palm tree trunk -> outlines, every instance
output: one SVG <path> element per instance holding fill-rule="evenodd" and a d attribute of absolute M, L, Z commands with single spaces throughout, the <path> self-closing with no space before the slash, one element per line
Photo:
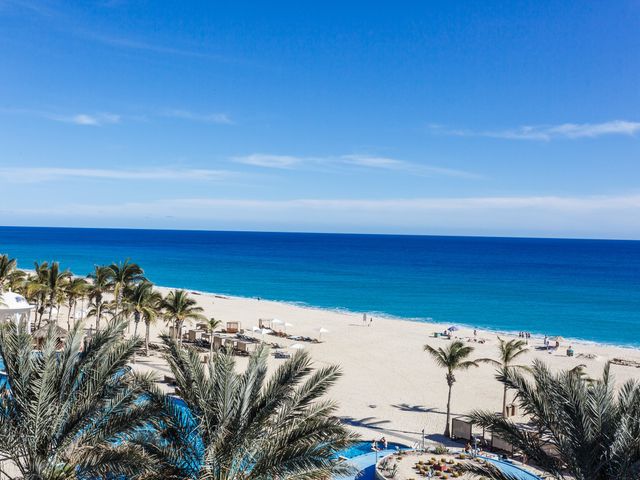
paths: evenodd
<path fill-rule="evenodd" d="M 134 312 L 134 335 L 132 336 L 136 337 L 137 335 L 137 331 L 140 318 L 139 319 L 140 314 L 136 312 L 135 314 Z"/>
<path fill-rule="evenodd" d="M 67 329 L 70 333 L 71 329 L 70 322 L 71 313 L 72 309 L 70 305 L 68 309 L 67 320 Z"/>
<path fill-rule="evenodd" d="M 445 429 L 444 434 L 446 437 L 450 437 L 450 410 L 451 400 L 452 388 L 453 384 L 450 384 L 449 387 L 448 391 L 448 395 L 446 411 L 446 425 Z"/>
<path fill-rule="evenodd" d="M 176 331 L 178 338 L 178 345 L 181 346 L 182 346 L 182 331 L 183 321 L 177 321 L 177 329 L 176 327 L 177 333 Z"/>
<path fill-rule="evenodd" d="M 213 355 L 213 331 L 212 329 L 209 333 L 210 349 L 210 354 L 209 359 L 211 359 Z"/>
<path fill-rule="evenodd" d="M 150 328 L 150 322 L 146 321 L 145 322 L 146 329 L 145 336 L 145 356 L 149 356 L 149 348 Z"/>
<path fill-rule="evenodd" d="M 96 302 L 96 331 L 99 331 L 100 327 L 101 313 L 101 302 L 97 301 Z"/>
<path fill-rule="evenodd" d="M 503 400 L 502 411 L 503 417 L 505 417 L 506 419 L 507 414 L 506 410 L 507 396 L 507 387 L 505 384 L 503 391 Z"/>

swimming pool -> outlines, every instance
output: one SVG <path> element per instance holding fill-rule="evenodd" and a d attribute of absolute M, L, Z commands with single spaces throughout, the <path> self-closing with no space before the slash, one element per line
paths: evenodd
<path fill-rule="evenodd" d="M 511 476 L 516 480 L 540 480 L 540 477 L 526 470 L 511 463 L 499 460 L 482 457 L 493 464 L 498 468 L 504 473 Z"/>
<path fill-rule="evenodd" d="M 331 480 L 371 480 L 375 479 L 375 467 L 376 461 L 390 454 L 395 452 L 399 449 L 409 449 L 405 445 L 389 442 L 386 449 L 379 450 L 377 453 L 371 449 L 372 441 L 363 441 L 355 444 L 351 447 L 337 453 L 337 455 L 349 459 L 348 462 L 355 468 L 356 474 L 335 477 Z"/>
<path fill-rule="evenodd" d="M 338 452 L 338 456 L 344 457 L 348 459 L 351 459 L 362 455 L 374 453 L 371 446 L 372 442 L 363 441 L 365 442 L 358 442 L 350 448 Z M 403 445 L 391 442 L 389 442 L 386 450 L 390 450 L 395 451 L 399 449 L 406 449 L 407 447 Z M 383 445 L 379 442 L 380 447 Z"/>
<path fill-rule="evenodd" d="M 336 477 L 332 480 L 371 480 L 375 479 L 375 465 L 376 461 L 400 449 L 409 449 L 406 446 L 395 443 L 389 443 L 387 449 L 381 450 L 377 453 L 371 450 L 371 442 L 367 441 L 363 441 L 355 444 L 349 448 L 338 452 L 338 456 L 344 457 L 348 459 L 349 463 L 355 467 L 356 473 L 351 475 Z M 511 476 L 515 480 L 540 480 L 540 477 L 511 463 L 486 457 L 481 457 L 493 464 L 503 472 Z"/>

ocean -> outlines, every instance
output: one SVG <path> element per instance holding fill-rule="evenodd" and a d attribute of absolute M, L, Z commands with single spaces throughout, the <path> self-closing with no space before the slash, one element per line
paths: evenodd
<path fill-rule="evenodd" d="M 426 236 L 235 232 L 59 228 L 0 227 L 0 251 L 18 259 L 19 267 L 32 269 L 34 261 L 60 260 L 61 266 L 81 275 L 89 273 L 95 265 L 130 259 L 143 267 L 148 278 L 158 285 L 247 297 L 257 297 L 322 307 L 413 319 L 464 325 L 501 331 L 525 331 L 607 343 L 640 347 L 640 241 L 581 240 Z"/>

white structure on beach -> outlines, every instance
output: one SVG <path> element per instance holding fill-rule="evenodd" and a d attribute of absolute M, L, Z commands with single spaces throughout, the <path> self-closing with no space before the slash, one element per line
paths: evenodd
<path fill-rule="evenodd" d="M 0 322 L 5 322 L 7 321 L 15 323 L 17 325 L 21 322 L 26 322 L 27 331 L 31 332 L 31 312 L 35 307 L 29 304 L 27 300 L 22 296 L 16 293 L 8 291 L 0 292 Z"/>

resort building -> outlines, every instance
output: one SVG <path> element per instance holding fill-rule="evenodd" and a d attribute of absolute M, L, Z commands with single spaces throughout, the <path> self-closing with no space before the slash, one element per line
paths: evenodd
<path fill-rule="evenodd" d="M 0 322 L 12 322 L 17 325 L 25 321 L 28 333 L 31 331 L 31 313 L 35 307 L 29 304 L 27 300 L 22 296 L 16 293 L 10 291 L 0 292 Z"/>

